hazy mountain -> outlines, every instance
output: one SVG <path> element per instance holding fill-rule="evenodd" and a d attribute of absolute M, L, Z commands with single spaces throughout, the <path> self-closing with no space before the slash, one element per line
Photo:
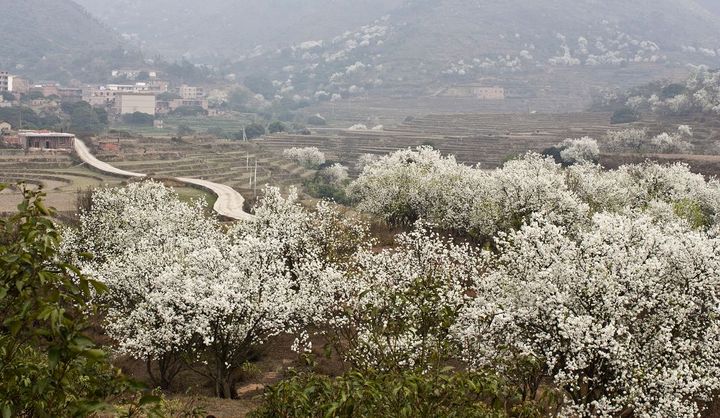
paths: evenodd
<path fill-rule="evenodd" d="M 403 4 L 402 0 L 153 0 L 77 0 L 107 24 L 129 39 L 140 43 L 149 50 L 159 52 L 170 57 L 183 55 L 205 61 L 210 60 L 214 57 L 232 57 L 249 53 L 258 45 L 274 48 L 296 42 L 329 37 L 374 20 Z"/>
<path fill-rule="evenodd" d="M 452 96 L 470 94 L 468 89 L 446 92 L 446 87 L 479 83 L 505 86 L 514 97 L 564 97 L 564 102 L 587 96 L 596 88 L 625 87 L 680 74 L 691 64 L 720 65 L 720 18 L 693 0 L 559 0 L 415 0 L 407 2 L 382 18 L 323 39 L 293 44 L 281 49 L 264 49 L 249 57 L 238 57 L 225 70 L 240 77 L 249 75 L 262 76 L 273 82 L 277 94 L 299 103 L 343 97 L 364 96 L 372 91 L 385 95 L 411 97 L 443 94 Z"/>
<path fill-rule="evenodd" d="M 710 11 L 719 15 L 720 15 L 720 3 L 716 0 L 698 0 L 698 3 L 702 5 L 708 9 Z"/>
<path fill-rule="evenodd" d="M 127 52 L 114 32 L 87 12 L 83 7 L 70 0 L 0 0 L 0 27 L 2 31 L 0 46 L 0 69 L 36 78 L 58 79 L 62 81 L 74 78 L 95 78 L 105 73 L 115 63 L 136 60 L 137 56 Z"/>
<path fill-rule="evenodd" d="M 555 65 L 622 65 L 635 62 L 670 62 L 678 59 L 684 62 L 698 62 L 715 59 L 720 53 L 717 49 L 720 38 L 720 19 L 693 1 L 685 0 L 549 0 L 536 1 L 516 0 L 417 0 L 393 14 L 395 34 L 384 46 L 387 53 L 397 60 L 413 61 L 432 66 L 441 65 L 448 61 L 465 60 L 465 65 L 455 65 L 459 72 L 464 66 L 473 67 L 473 59 L 482 61 L 476 67 L 489 60 L 487 67 L 498 61 L 498 55 L 505 55 L 502 65 L 520 59 L 517 66 L 526 68 L 551 63 Z"/>

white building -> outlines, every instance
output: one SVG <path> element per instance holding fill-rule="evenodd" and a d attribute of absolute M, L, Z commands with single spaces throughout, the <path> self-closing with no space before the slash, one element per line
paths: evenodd
<path fill-rule="evenodd" d="M 154 93 L 139 93 L 119 92 L 115 94 L 115 108 L 119 115 L 131 114 L 137 112 L 148 114 L 154 116 L 156 113 L 156 98 Z"/>
<path fill-rule="evenodd" d="M 202 99 L 206 96 L 203 88 L 194 86 L 183 85 L 178 88 L 178 93 L 181 98 L 187 100 L 193 100 Z"/>

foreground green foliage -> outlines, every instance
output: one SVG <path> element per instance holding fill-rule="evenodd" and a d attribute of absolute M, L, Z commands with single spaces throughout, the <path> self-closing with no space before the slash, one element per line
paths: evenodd
<path fill-rule="evenodd" d="M 3 418 L 16 417 L 46 417 L 85 416 L 93 412 L 110 408 L 104 401 L 111 398 L 117 399 L 137 389 L 107 362 L 106 356 L 84 332 L 88 327 L 87 314 L 91 310 L 86 302 L 93 292 L 104 292 L 104 285 L 81 275 L 75 266 L 59 261 L 57 250 L 60 238 L 57 228 L 49 218 L 53 212 L 44 206 L 41 192 L 24 190 L 24 201 L 18 206 L 18 213 L 7 219 L 0 219 L 0 412 Z M 155 404 L 155 397 L 137 398 L 137 406 Z"/>
<path fill-rule="evenodd" d="M 447 369 L 439 373 L 402 372 L 398 373 L 360 372 L 352 371 L 336 378 L 310 373 L 302 373 L 283 381 L 266 391 L 262 406 L 250 415 L 255 418 L 286 417 L 436 417 L 450 418 L 455 417 L 472 418 L 541 417 L 544 411 L 537 402 L 522 402 L 520 397 L 496 378 L 478 373 L 459 373 Z"/>

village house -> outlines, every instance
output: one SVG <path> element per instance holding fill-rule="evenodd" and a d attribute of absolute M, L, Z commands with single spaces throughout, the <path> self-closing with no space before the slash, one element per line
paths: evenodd
<path fill-rule="evenodd" d="M 34 85 L 30 88 L 30 92 L 39 92 L 45 97 L 55 96 L 59 96 L 60 86 L 56 83 L 50 83 L 38 84 Z"/>
<path fill-rule="evenodd" d="M 503 87 L 493 86 L 471 85 L 461 85 L 450 87 L 443 92 L 442 96 L 457 97 L 470 97 L 482 100 L 503 100 L 506 98 L 505 94 L 505 90 Z"/>
<path fill-rule="evenodd" d="M 80 88 L 58 88 L 58 95 L 61 99 L 62 102 L 76 103 L 83 99 L 83 90 Z"/>
<path fill-rule="evenodd" d="M 183 99 L 188 100 L 192 100 L 201 99 L 205 97 L 205 92 L 203 88 L 194 86 L 183 85 L 178 88 L 177 92 L 179 96 Z"/>
<path fill-rule="evenodd" d="M 203 99 L 175 99 L 171 100 L 161 100 L 157 101 L 156 108 L 156 113 L 161 114 L 167 114 L 173 112 L 181 107 L 196 107 L 201 108 L 207 112 L 209 108 L 209 104 L 207 100 Z"/>
<path fill-rule="evenodd" d="M 71 134 L 46 131 L 20 131 L 18 136 L 23 147 L 28 150 L 55 150 L 72 151 L 74 146 L 75 136 Z"/>
<path fill-rule="evenodd" d="M 101 87 L 88 86 L 82 90 L 82 100 L 94 106 L 109 106 L 114 102 L 115 98 L 116 91 L 112 91 L 105 88 Z"/>
<path fill-rule="evenodd" d="M 5 92 L 10 91 L 10 75 L 8 72 L 4 71 L 0 71 L 0 92 Z"/>
<path fill-rule="evenodd" d="M 114 110 L 120 115 L 132 114 L 137 112 L 152 115 L 156 115 L 156 97 L 154 93 L 132 93 L 122 92 L 115 95 L 115 103 Z"/>
<path fill-rule="evenodd" d="M 30 90 L 30 82 L 26 79 L 16 76 L 10 75 L 8 82 L 8 88 L 10 92 L 17 94 L 27 94 Z"/>
<path fill-rule="evenodd" d="M 99 86 L 86 86 L 82 91 L 82 99 L 94 106 L 112 106 L 115 102 L 118 95 L 122 93 L 127 93 L 160 94 L 168 91 L 168 83 L 160 80 L 154 80 L 154 81 L 131 84 L 110 84 Z"/>

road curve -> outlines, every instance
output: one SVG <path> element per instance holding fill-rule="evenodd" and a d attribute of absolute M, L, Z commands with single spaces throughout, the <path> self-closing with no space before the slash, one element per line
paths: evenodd
<path fill-rule="evenodd" d="M 139 178 L 146 177 L 145 174 L 131 172 L 119 169 L 107 163 L 98 160 L 89 150 L 85 143 L 76 137 L 74 143 L 74 147 L 77 154 L 82 161 L 100 171 L 105 173 L 124 177 Z"/>
<path fill-rule="evenodd" d="M 242 195 L 229 186 L 216 183 L 204 180 L 188 178 L 175 178 L 177 181 L 199 187 L 214 193 L 217 197 L 213 210 L 221 216 L 237 220 L 253 220 L 254 216 L 244 211 L 244 199 Z M 100 171 L 108 174 L 132 178 L 141 178 L 148 177 L 144 174 L 122 170 L 99 160 L 93 156 L 84 142 L 76 138 L 74 142 L 74 147 L 78 156 L 83 162 Z"/>
<path fill-rule="evenodd" d="M 180 177 L 175 180 L 188 184 L 191 184 L 207 190 L 215 194 L 217 199 L 213 208 L 215 212 L 222 216 L 238 220 L 251 220 L 256 217 L 244 211 L 244 200 L 243 196 L 231 187 L 226 185 L 216 183 L 204 180 Z"/>

